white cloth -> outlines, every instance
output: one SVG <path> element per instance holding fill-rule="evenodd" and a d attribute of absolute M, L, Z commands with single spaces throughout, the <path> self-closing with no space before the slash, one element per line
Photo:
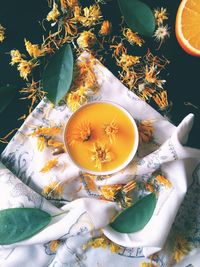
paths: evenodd
<path fill-rule="evenodd" d="M 141 231 L 131 234 L 121 234 L 116 232 L 107 225 L 113 216 L 117 214 L 118 210 L 117 204 L 98 199 L 98 192 L 92 192 L 78 169 L 70 160 L 66 153 L 58 156 L 58 166 L 46 173 L 40 173 L 41 169 L 47 161 L 53 157 L 50 148 L 45 148 L 42 152 L 38 152 L 35 137 L 28 137 L 32 126 L 46 126 L 50 124 L 65 124 L 71 113 L 66 104 L 52 109 L 48 101 L 42 101 L 30 115 L 4 151 L 1 159 L 7 168 L 2 165 L 0 171 L 0 209 L 12 207 L 38 207 L 54 215 L 64 210 L 69 211 L 55 218 L 48 227 L 30 239 L 7 246 L 0 246 L 0 266 L 8 267 L 53 266 L 75 266 L 75 262 L 79 262 L 81 266 L 94 266 L 95 251 L 84 253 L 81 249 L 82 243 L 91 238 L 93 231 L 103 228 L 103 232 L 109 239 L 122 246 L 133 248 L 129 255 L 148 256 L 162 249 L 164 245 L 178 210 L 184 198 L 193 171 L 200 159 L 200 151 L 184 146 L 193 123 L 194 116 L 190 114 L 176 127 L 151 107 L 126 88 L 113 74 L 97 61 L 95 67 L 94 66 L 100 89 L 96 94 L 90 96 L 90 101 L 99 100 L 108 100 L 119 104 L 128 110 L 136 120 L 154 120 L 154 142 L 140 147 L 136 156 L 133 161 L 124 171 L 114 174 L 110 178 L 96 181 L 96 186 L 127 182 L 133 179 L 141 180 L 152 175 L 150 174 L 160 168 L 171 182 L 172 188 L 160 191 L 155 211 L 149 222 Z M 52 181 L 58 181 L 65 184 L 65 189 L 62 200 L 54 200 L 48 201 L 39 195 L 44 187 Z M 95 255 L 101 255 L 97 261 L 100 266 L 123 266 L 130 263 L 129 258 L 119 260 L 119 254 L 113 255 L 113 264 L 101 265 L 106 263 L 106 253 L 98 248 Z M 63 239 L 62 244 L 58 249 L 56 255 L 49 252 L 48 245 L 50 240 Z M 31 263 L 27 256 L 34 254 L 38 255 Z M 130 249 L 124 247 L 122 255 L 126 255 Z M 81 184 L 85 184 L 83 190 L 78 190 Z M 22 253 L 25 253 L 24 260 L 20 258 Z M 62 140 L 62 134 L 57 138 Z M 88 57 L 87 53 L 81 56 Z"/>

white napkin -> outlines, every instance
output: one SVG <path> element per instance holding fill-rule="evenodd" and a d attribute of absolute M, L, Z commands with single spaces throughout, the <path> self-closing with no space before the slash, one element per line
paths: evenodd
<path fill-rule="evenodd" d="M 162 249 L 178 210 L 187 190 L 188 182 L 187 175 L 193 171 L 200 157 L 200 151 L 184 146 L 193 123 L 193 114 L 189 115 L 176 127 L 133 93 L 128 90 L 113 74 L 97 61 L 94 68 L 100 87 L 98 94 L 90 96 L 90 101 L 99 100 L 109 100 L 121 105 L 129 111 L 136 120 L 154 120 L 154 139 L 156 143 L 154 147 L 146 145 L 140 148 L 139 155 L 126 169 L 105 180 L 96 180 L 96 186 L 119 183 L 125 183 L 133 179 L 141 180 L 144 175 L 149 175 L 160 167 L 172 184 L 172 188 L 160 192 L 156 208 L 152 217 L 143 230 L 133 234 L 121 234 L 106 226 L 114 215 L 119 211 L 115 203 L 99 200 L 97 194 L 89 189 L 85 182 L 83 190 L 78 190 L 83 181 L 79 169 L 71 162 L 66 153 L 58 156 L 59 165 L 46 173 L 40 173 L 41 169 L 48 160 L 53 157 L 50 150 L 46 147 L 43 152 L 38 152 L 36 144 L 36 137 L 28 138 L 27 134 L 31 132 L 30 126 L 45 126 L 50 122 L 57 124 L 65 124 L 71 113 L 67 106 L 63 106 L 52 109 L 50 103 L 46 101 L 42 101 L 25 122 L 2 154 L 2 161 L 18 178 L 13 175 L 5 168 L 1 169 L 0 190 L 0 208 L 4 209 L 9 207 L 28 206 L 39 207 L 53 215 L 58 214 L 63 210 L 68 210 L 69 212 L 55 218 L 49 226 L 38 234 L 28 240 L 8 246 L 4 246 L 0 248 L 4 261 L 4 266 L 17 267 L 11 264 L 12 255 L 6 260 L 8 249 L 16 248 L 19 250 L 21 246 L 42 244 L 39 250 L 44 257 L 44 244 L 56 239 L 66 240 L 59 250 L 50 267 L 58 260 L 57 256 L 61 254 L 60 262 L 70 263 L 70 260 L 64 260 L 68 254 L 64 248 L 67 243 L 71 250 L 77 250 L 79 245 L 78 240 L 76 247 L 72 246 L 75 239 L 79 240 L 80 232 L 91 237 L 93 230 L 103 228 L 104 233 L 108 238 L 116 243 L 126 247 L 143 247 L 143 255 L 148 256 Z M 41 193 L 45 185 L 52 181 L 58 181 L 66 184 L 62 200 L 47 201 L 35 192 Z M 60 210 L 50 203 L 57 204 L 65 204 Z M 188 165 L 184 159 L 193 158 Z M 69 236 L 73 238 L 73 242 L 68 240 Z M 27 261 L 25 266 L 31 267 Z M 89 57 L 86 53 L 82 57 Z"/>

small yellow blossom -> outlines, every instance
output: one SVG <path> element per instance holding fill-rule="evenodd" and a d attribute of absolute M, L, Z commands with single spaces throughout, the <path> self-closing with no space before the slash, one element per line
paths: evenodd
<path fill-rule="evenodd" d="M 75 111 L 83 104 L 87 101 L 86 95 L 86 91 L 87 89 L 85 87 L 81 87 L 80 89 L 76 91 L 72 91 L 68 94 L 67 98 L 67 102 L 68 106 L 73 112 Z"/>
<path fill-rule="evenodd" d="M 123 68 L 128 68 L 133 66 L 138 63 L 140 63 L 140 57 L 136 56 L 128 55 L 124 53 L 123 52 L 119 60 L 117 60 L 119 66 L 121 66 Z"/>
<path fill-rule="evenodd" d="M 56 127 L 40 127 L 36 129 L 33 131 L 34 132 L 29 135 L 32 136 L 46 136 L 51 137 L 49 136 L 54 136 L 60 133 L 61 129 L 62 128 Z"/>
<path fill-rule="evenodd" d="M 85 121 L 81 123 L 76 127 L 76 128 L 71 141 L 70 144 L 72 145 L 76 142 L 85 142 L 91 139 L 92 135 L 92 130 L 91 123 L 86 121 Z"/>
<path fill-rule="evenodd" d="M 104 249 L 109 248 L 112 253 L 118 253 L 120 250 L 120 246 L 114 243 L 108 239 L 104 236 L 96 238 L 95 238 L 92 240 L 86 243 L 83 247 L 83 249 L 87 249 L 88 247 L 97 248 L 102 248 Z"/>
<path fill-rule="evenodd" d="M 101 35 L 109 35 L 111 31 L 111 23 L 107 20 L 106 20 L 102 22 L 101 28 L 99 32 Z"/>
<path fill-rule="evenodd" d="M 104 128 L 104 132 L 107 136 L 108 137 L 111 144 L 114 142 L 115 142 L 116 136 L 119 131 L 119 127 L 115 121 L 116 120 L 112 120 L 109 124 L 106 124 Z"/>
<path fill-rule="evenodd" d="M 0 43 L 4 41 L 5 37 L 5 29 L 0 23 Z"/>
<path fill-rule="evenodd" d="M 177 263 L 181 261 L 183 258 L 185 256 L 190 252 L 191 248 L 191 247 L 187 240 L 183 237 L 179 235 L 179 236 L 176 237 L 174 247 L 174 254 L 173 252 L 174 258 Z"/>
<path fill-rule="evenodd" d="M 94 4 L 96 5 L 92 5 L 88 8 L 89 7 L 85 7 L 83 10 L 84 15 L 79 17 L 78 19 L 81 24 L 86 27 L 91 27 L 91 26 L 96 24 L 101 18 L 102 17 L 101 12 L 99 5 Z"/>
<path fill-rule="evenodd" d="M 64 144 L 62 142 L 51 139 L 49 139 L 47 143 L 48 146 L 56 148 L 63 147 L 64 147 Z"/>
<path fill-rule="evenodd" d="M 39 152 L 43 151 L 43 150 L 45 146 L 45 139 L 42 135 L 41 137 L 38 137 L 37 140 L 37 147 Z"/>
<path fill-rule="evenodd" d="M 163 24 L 164 21 L 168 19 L 167 9 L 162 7 L 160 8 L 158 8 L 154 10 L 154 14 L 156 21 L 157 25 L 159 25 Z"/>
<path fill-rule="evenodd" d="M 167 93 L 165 90 L 153 96 L 153 100 L 154 100 L 161 110 L 166 110 L 164 109 L 168 108 L 169 104 L 168 103 Z"/>
<path fill-rule="evenodd" d="M 172 185 L 170 181 L 165 177 L 162 175 L 158 175 L 157 174 L 156 179 L 159 184 L 163 184 L 166 188 L 168 188 L 172 187 Z"/>
<path fill-rule="evenodd" d="M 38 62 L 34 63 L 32 61 L 22 60 L 19 63 L 19 64 L 17 68 L 20 73 L 20 77 L 21 77 L 26 80 L 28 80 L 28 77 L 34 67 L 38 65 Z"/>
<path fill-rule="evenodd" d="M 60 14 L 58 8 L 58 6 L 54 1 L 53 8 L 48 14 L 47 17 L 47 21 L 56 21 L 58 18 Z"/>
<path fill-rule="evenodd" d="M 60 0 L 60 4 L 62 9 L 64 9 L 71 8 L 71 9 L 76 7 L 77 5 L 78 7 L 78 0 Z"/>
<path fill-rule="evenodd" d="M 25 46 L 27 51 L 31 57 L 35 58 L 39 57 L 43 55 L 43 53 L 42 49 L 39 48 L 38 44 L 32 44 L 29 40 L 28 42 L 25 38 Z"/>
<path fill-rule="evenodd" d="M 156 90 L 151 88 L 145 87 L 146 88 L 139 93 L 139 97 L 144 100 L 149 100 L 149 98 L 151 98 L 156 91 Z"/>
<path fill-rule="evenodd" d="M 52 252 L 54 252 L 52 253 L 56 252 L 56 251 L 59 246 L 61 242 L 60 240 L 53 240 L 49 243 L 49 247 L 51 251 Z"/>
<path fill-rule="evenodd" d="M 153 84 L 154 84 L 160 88 L 164 88 L 162 87 L 165 82 L 165 80 L 160 80 L 158 79 L 158 75 L 160 72 L 160 71 L 157 67 L 157 65 L 153 64 L 152 65 L 148 67 L 146 64 L 145 69 L 145 79 L 148 83 Z"/>
<path fill-rule="evenodd" d="M 83 49 L 90 48 L 95 45 L 96 41 L 97 40 L 95 35 L 91 32 L 89 31 L 85 31 L 81 33 L 77 40 L 77 43 L 79 47 Z"/>
<path fill-rule="evenodd" d="M 64 189 L 63 185 L 59 182 L 53 182 L 43 188 L 42 194 L 47 197 L 54 198 L 60 198 L 62 195 L 64 191 Z"/>
<path fill-rule="evenodd" d="M 40 172 L 44 173 L 48 172 L 58 164 L 58 158 L 54 158 L 54 159 L 48 161 L 40 171 Z"/>
<path fill-rule="evenodd" d="M 153 138 L 154 129 L 152 120 L 141 120 L 138 125 L 139 136 L 140 144 L 150 142 Z"/>
<path fill-rule="evenodd" d="M 104 185 L 106 186 L 102 186 L 100 189 L 100 191 L 103 197 L 107 200 L 114 201 L 114 199 L 116 192 L 122 188 L 122 185 Z"/>
<path fill-rule="evenodd" d="M 112 155 L 109 148 L 103 143 L 95 142 L 97 143 L 94 143 L 92 148 L 91 151 L 91 162 L 92 160 L 95 164 L 95 167 L 100 170 L 101 170 L 102 166 L 102 164 L 109 162 L 112 160 Z"/>
<path fill-rule="evenodd" d="M 22 61 L 22 56 L 20 52 L 18 51 L 20 50 L 12 50 L 10 51 L 11 59 L 11 63 L 9 64 L 13 65 Z"/>
<path fill-rule="evenodd" d="M 123 34 L 130 44 L 135 44 L 139 46 L 140 48 L 143 45 L 144 41 L 143 39 L 139 37 L 137 33 L 133 32 L 131 29 L 127 28 L 126 28 L 123 30 Z"/>

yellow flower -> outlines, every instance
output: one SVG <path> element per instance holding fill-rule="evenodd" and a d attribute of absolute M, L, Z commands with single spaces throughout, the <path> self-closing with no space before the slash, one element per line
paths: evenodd
<path fill-rule="evenodd" d="M 43 195 L 47 197 L 54 198 L 60 198 L 62 195 L 64 191 L 64 189 L 63 185 L 59 182 L 53 182 L 49 184 L 50 185 L 45 186 L 42 192 Z"/>
<path fill-rule="evenodd" d="M 85 31 L 81 33 L 77 40 L 77 43 L 79 47 L 83 49 L 90 48 L 96 43 L 96 37 L 92 32 L 88 31 Z"/>
<path fill-rule="evenodd" d="M 114 56 L 117 57 L 121 54 L 126 54 L 126 52 L 127 52 L 125 47 L 124 47 L 123 43 L 120 43 L 116 45 L 111 45 L 110 48 L 114 48 Z"/>
<path fill-rule="evenodd" d="M 50 136 L 54 136 L 60 133 L 61 129 L 62 128 L 56 127 L 40 127 L 36 129 L 33 131 L 34 132 L 29 135 L 32 136 L 45 136 L 49 137 Z"/>
<path fill-rule="evenodd" d="M 162 8 L 158 8 L 154 10 L 154 14 L 156 21 L 157 25 L 159 25 L 163 24 L 164 21 L 168 19 L 167 12 L 166 8 L 160 7 Z"/>
<path fill-rule="evenodd" d="M 81 123 L 76 127 L 75 133 L 74 131 L 72 138 L 70 142 L 70 145 L 72 145 L 76 142 L 85 142 L 91 139 L 92 135 L 92 128 L 90 122 L 85 121 Z"/>
<path fill-rule="evenodd" d="M 95 165 L 96 168 L 100 170 L 101 170 L 102 166 L 102 164 L 109 162 L 112 160 L 112 155 L 108 147 L 103 143 L 102 143 L 96 142 L 98 143 L 94 143 L 92 148 L 91 151 L 91 161 L 94 161 Z"/>
<path fill-rule="evenodd" d="M 113 201 L 115 196 L 116 192 L 122 188 L 122 185 L 105 185 L 106 186 L 102 186 L 100 189 L 100 191 L 103 197 L 107 200 Z"/>
<path fill-rule="evenodd" d="M 153 63 L 152 65 L 148 67 L 146 64 L 145 69 L 145 79 L 148 83 L 157 85 L 159 88 L 163 88 L 162 86 L 165 82 L 165 80 L 159 80 L 158 77 L 157 77 L 160 72 L 160 71 L 157 66 Z"/>
<path fill-rule="evenodd" d="M 101 35 L 109 35 L 111 30 L 111 23 L 107 20 L 103 21 L 103 22 L 101 26 L 101 28 L 99 32 Z"/>
<path fill-rule="evenodd" d="M 111 144 L 115 141 L 116 136 L 119 131 L 119 127 L 115 121 L 116 120 L 112 120 L 109 124 L 106 124 L 104 128 L 104 132 L 107 136 L 108 137 Z"/>
<path fill-rule="evenodd" d="M 128 41 L 129 43 L 134 44 L 135 44 L 141 47 L 143 45 L 144 41 L 144 40 L 140 38 L 137 34 L 138 33 L 133 32 L 131 29 L 127 28 L 126 27 L 123 31 L 123 34 Z"/>
<path fill-rule="evenodd" d="M 5 29 L 0 23 L 0 43 L 4 41 L 3 40 L 5 39 Z"/>
<path fill-rule="evenodd" d="M 82 87 L 80 89 L 76 91 L 72 91 L 68 94 L 67 98 L 67 102 L 68 106 L 73 112 L 77 110 L 81 105 L 87 101 L 86 94 L 86 88 Z"/>
<path fill-rule="evenodd" d="M 40 172 L 44 173 L 48 172 L 58 164 L 58 158 L 54 158 L 54 159 L 48 161 L 40 171 Z"/>
<path fill-rule="evenodd" d="M 183 257 L 187 255 L 191 249 L 191 247 L 188 242 L 185 238 L 179 235 L 180 236 L 177 236 L 175 240 L 174 251 L 174 258 L 177 263 L 181 261 Z"/>
<path fill-rule="evenodd" d="M 143 144 L 141 143 L 146 143 L 151 141 L 153 137 L 154 128 L 153 125 L 152 120 L 141 120 L 138 125 L 139 137 L 140 143 Z"/>
<path fill-rule="evenodd" d="M 55 21 L 58 19 L 58 18 L 60 14 L 58 8 L 58 6 L 54 1 L 53 8 L 48 14 L 47 17 L 47 21 L 52 21 L 50 20 Z"/>
<path fill-rule="evenodd" d="M 56 253 L 56 251 L 59 246 L 61 242 L 60 240 L 52 240 L 49 245 L 49 247 L 52 253 L 53 252 L 54 253 L 55 251 Z"/>
<path fill-rule="evenodd" d="M 168 188 L 172 187 L 172 185 L 170 181 L 165 177 L 163 175 L 160 175 L 156 176 L 156 179 L 158 183 L 162 184 L 166 187 Z"/>
<path fill-rule="evenodd" d="M 28 77 L 34 67 L 38 65 L 38 62 L 34 63 L 32 61 L 22 60 L 19 63 L 19 64 L 17 68 L 20 73 L 20 77 L 21 77 L 26 80 L 28 80 Z"/>
<path fill-rule="evenodd" d="M 119 66 L 121 66 L 123 68 L 127 68 L 131 67 L 136 64 L 139 63 L 140 63 L 140 57 L 136 56 L 128 55 L 124 53 L 123 52 L 119 60 L 117 60 Z"/>
<path fill-rule="evenodd" d="M 10 54 L 11 56 L 11 63 L 9 64 L 13 65 L 22 61 L 23 60 L 22 57 L 21 52 L 20 54 L 19 50 L 11 50 Z"/>
<path fill-rule="evenodd" d="M 45 146 L 45 139 L 42 135 L 41 137 L 38 137 L 37 140 L 37 147 L 39 152 L 43 151 L 43 150 Z"/>
<path fill-rule="evenodd" d="M 56 148 L 60 147 L 64 147 L 64 144 L 62 142 L 51 139 L 49 139 L 47 143 L 48 146 Z"/>
<path fill-rule="evenodd" d="M 78 6 L 78 0 L 60 0 L 60 4 L 62 9 L 72 8 L 76 8 L 74 7 Z"/>
<path fill-rule="evenodd" d="M 118 253 L 120 250 L 121 249 L 120 246 L 114 243 L 108 239 L 104 236 L 100 237 L 95 238 L 88 242 L 84 245 L 83 244 L 83 248 L 84 250 L 88 248 L 88 247 L 97 248 L 102 248 L 104 249 L 109 248 L 112 253 Z"/>
<path fill-rule="evenodd" d="M 87 27 L 91 27 L 91 26 L 96 24 L 96 22 L 97 22 L 101 19 L 102 15 L 101 17 L 101 11 L 99 5 L 93 5 L 88 8 L 89 7 L 85 7 L 83 10 L 84 15 L 79 17 L 78 20 L 83 26 Z"/>
<path fill-rule="evenodd" d="M 27 51 L 31 57 L 35 58 L 39 57 L 43 55 L 43 51 L 39 48 L 38 44 L 31 44 L 31 42 L 26 40 L 25 38 L 25 46 Z"/>
<path fill-rule="evenodd" d="M 146 88 L 139 93 L 139 97 L 143 99 L 143 100 L 147 100 L 153 96 L 153 95 L 156 91 L 156 90 L 151 88 L 145 87 Z"/>
<path fill-rule="evenodd" d="M 168 103 L 167 92 L 165 91 L 163 91 L 153 96 L 153 98 L 154 100 L 161 110 L 165 110 L 169 105 Z"/>

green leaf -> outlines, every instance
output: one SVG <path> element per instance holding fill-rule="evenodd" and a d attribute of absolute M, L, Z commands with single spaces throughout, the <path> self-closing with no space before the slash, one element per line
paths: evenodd
<path fill-rule="evenodd" d="M 125 21 L 130 28 L 134 31 L 140 34 L 145 36 L 150 37 L 152 36 L 155 30 L 155 19 L 152 11 L 146 4 L 141 1 L 137 0 L 118 0 L 119 6 L 123 16 L 124 16 Z"/>
<path fill-rule="evenodd" d="M 156 205 L 156 195 L 153 193 L 150 194 L 141 199 L 132 206 L 126 209 L 120 213 L 110 225 L 112 228 L 118 232 L 123 233 L 132 233 L 140 230 L 144 228 L 144 227 L 148 222 L 152 216 L 153 213 Z"/>
<path fill-rule="evenodd" d="M 72 82 L 73 72 L 73 56 L 72 52 L 71 47 L 68 43 L 67 45 L 65 45 L 56 52 L 52 57 L 45 69 L 43 75 L 43 90 L 47 92 L 47 96 L 49 100 L 53 102 L 54 104 L 58 104 L 59 102 L 65 95 L 70 88 L 71 82 Z"/>
<path fill-rule="evenodd" d="M 7 86 L 0 87 L 0 113 L 6 108 L 13 99 L 15 97 L 16 91 L 16 86 L 11 85 L 7 85 Z"/>
<path fill-rule="evenodd" d="M 10 208 L 12 209 L 8 209 L 2 210 L 0 212 L 0 245 L 6 245 L 21 241 L 33 236 L 34 235 L 40 231 L 46 226 L 48 225 L 51 220 L 51 215 L 48 214 L 48 213 L 36 208 Z"/>

